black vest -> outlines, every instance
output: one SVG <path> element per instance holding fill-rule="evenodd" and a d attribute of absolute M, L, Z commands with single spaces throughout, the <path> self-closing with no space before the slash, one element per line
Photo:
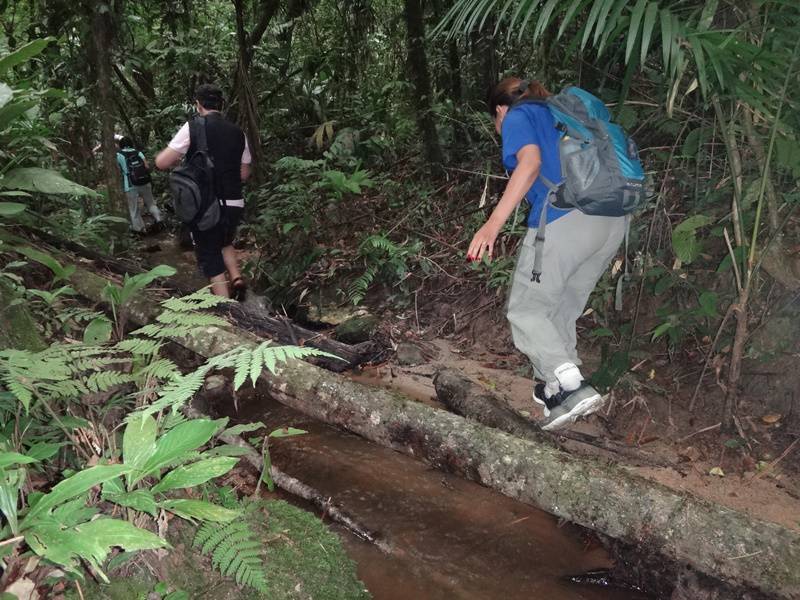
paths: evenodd
<path fill-rule="evenodd" d="M 206 114 L 206 131 L 208 148 L 214 162 L 215 184 L 217 194 L 220 199 L 228 200 L 243 199 L 243 194 L 241 175 L 242 154 L 245 147 L 245 136 L 241 128 L 228 120 L 216 111 Z M 186 157 L 191 157 L 196 150 L 195 142 L 192 138 Z"/>

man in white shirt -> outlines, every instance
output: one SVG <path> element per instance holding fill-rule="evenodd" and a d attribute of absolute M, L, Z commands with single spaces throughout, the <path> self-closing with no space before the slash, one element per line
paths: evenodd
<path fill-rule="evenodd" d="M 197 114 L 206 117 L 206 135 L 209 152 L 214 162 L 215 189 L 219 199 L 224 200 L 224 211 L 219 224 L 205 232 L 193 227 L 191 232 L 199 267 L 211 283 L 212 293 L 243 301 L 246 291 L 246 284 L 242 278 L 233 244 L 237 228 L 242 218 L 244 210 L 244 198 L 242 184 L 250 175 L 252 159 L 245 134 L 238 126 L 224 118 L 220 112 L 223 102 L 222 92 L 218 87 L 210 84 L 202 84 L 195 92 Z M 158 169 L 167 170 L 178 164 L 184 156 L 190 156 L 197 150 L 191 140 L 188 121 L 182 126 L 169 143 L 156 157 L 155 164 Z"/>

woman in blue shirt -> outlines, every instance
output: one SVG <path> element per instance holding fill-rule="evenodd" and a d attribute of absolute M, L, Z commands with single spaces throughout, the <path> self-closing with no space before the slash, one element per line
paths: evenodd
<path fill-rule="evenodd" d="M 548 191 L 541 176 L 556 184 L 562 180 L 559 156 L 559 142 L 561 135 L 544 101 L 550 94 L 538 81 L 530 82 L 513 77 L 502 80 L 490 93 L 488 107 L 502 140 L 502 159 L 511 176 L 500 201 L 485 224 L 474 235 L 468 250 L 468 260 L 480 260 L 485 253 L 491 259 L 494 242 L 505 223 L 524 197 L 531 207 L 527 222 L 528 228 L 517 262 L 507 308 L 507 315 L 516 347 L 528 356 L 541 383 L 534 386 L 533 399 L 544 407 L 543 429 L 552 430 L 567 426 L 578 418 L 596 412 L 603 404 L 603 397 L 584 381 L 576 348 L 576 321 L 583 312 L 591 292 L 616 253 L 624 237 L 625 218 L 589 216 L 579 211 L 547 206 L 547 241 L 543 250 L 541 276 L 538 281 L 532 278 L 536 232 Z"/>

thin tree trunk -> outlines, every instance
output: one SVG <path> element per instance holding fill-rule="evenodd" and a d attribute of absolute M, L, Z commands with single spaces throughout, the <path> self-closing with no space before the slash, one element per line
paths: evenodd
<path fill-rule="evenodd" d="M 120 185 L 120 172 L 116 161 L 115 126 L 115 118 L 112 108 L 114 101 L 111 77 L 112 69 L 111 55 L 113 42 L 112 8 L 105 2 L 88 2 L 87 5 L 90 10 L 92 37 L 92 46 L 96 79 L 96 100 L 101 126 L 101 144 L 103 156 L 103 170 L 111 212 L 125 217 L 127 213 Z"/>
<path fill-rule="evenodd" d="M 417 126 L 422 137 L 424 151 L 426 160 L 434 169 L 443 162 L 443 156 L 436 128 L 436 123 L 432 114 L 432 91 L 425 47 L 424 9 L 422 0 L 405 0 L 404 16 L 407 29 L 407 39 L 408 67 L 410 78 L 414 88 L 414 96 L 413 101 L 415 106 Z"/>

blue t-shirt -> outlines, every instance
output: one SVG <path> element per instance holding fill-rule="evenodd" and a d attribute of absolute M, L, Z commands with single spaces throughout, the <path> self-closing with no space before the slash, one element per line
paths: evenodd
<path fill-rule="evenodd" d="M 124 155 L 118 151 L 116 155 L 117 162 L 122 174 L 123 180 L 123 192 L 127 192 L 131 190 L 132 186 L 129 180 L 128 168 L 127 167 L 127 162 Z M 145 161 L 145 157 L 141 150 L 138 154 L 142 161 Z M 132 148 L 124 148 L 121 150 L 135 150 Z"/>
<path fill-rule="evenodd" d="M 518 164 L 516 153 L 525 146 L 531 144 L 538 146 L 541 157 L 541 174 L 557 185 L 562 179 L 558 147 L 561 134 L 556 128 L 553 118 L 549 110 L 544 104 L 532 103 L 523 103 L 509 110 L 504 119 L 501 127 L 503 165 L 510 171 L 514 171 Z M 548 190 L 539 177 L 525 195 L 531 207 L 527 223 L 530 228 L 538 228 L 542 209 Z M 548 206 L 547 224 L 568 213 L 569 209 L 564 210 Z"/>

